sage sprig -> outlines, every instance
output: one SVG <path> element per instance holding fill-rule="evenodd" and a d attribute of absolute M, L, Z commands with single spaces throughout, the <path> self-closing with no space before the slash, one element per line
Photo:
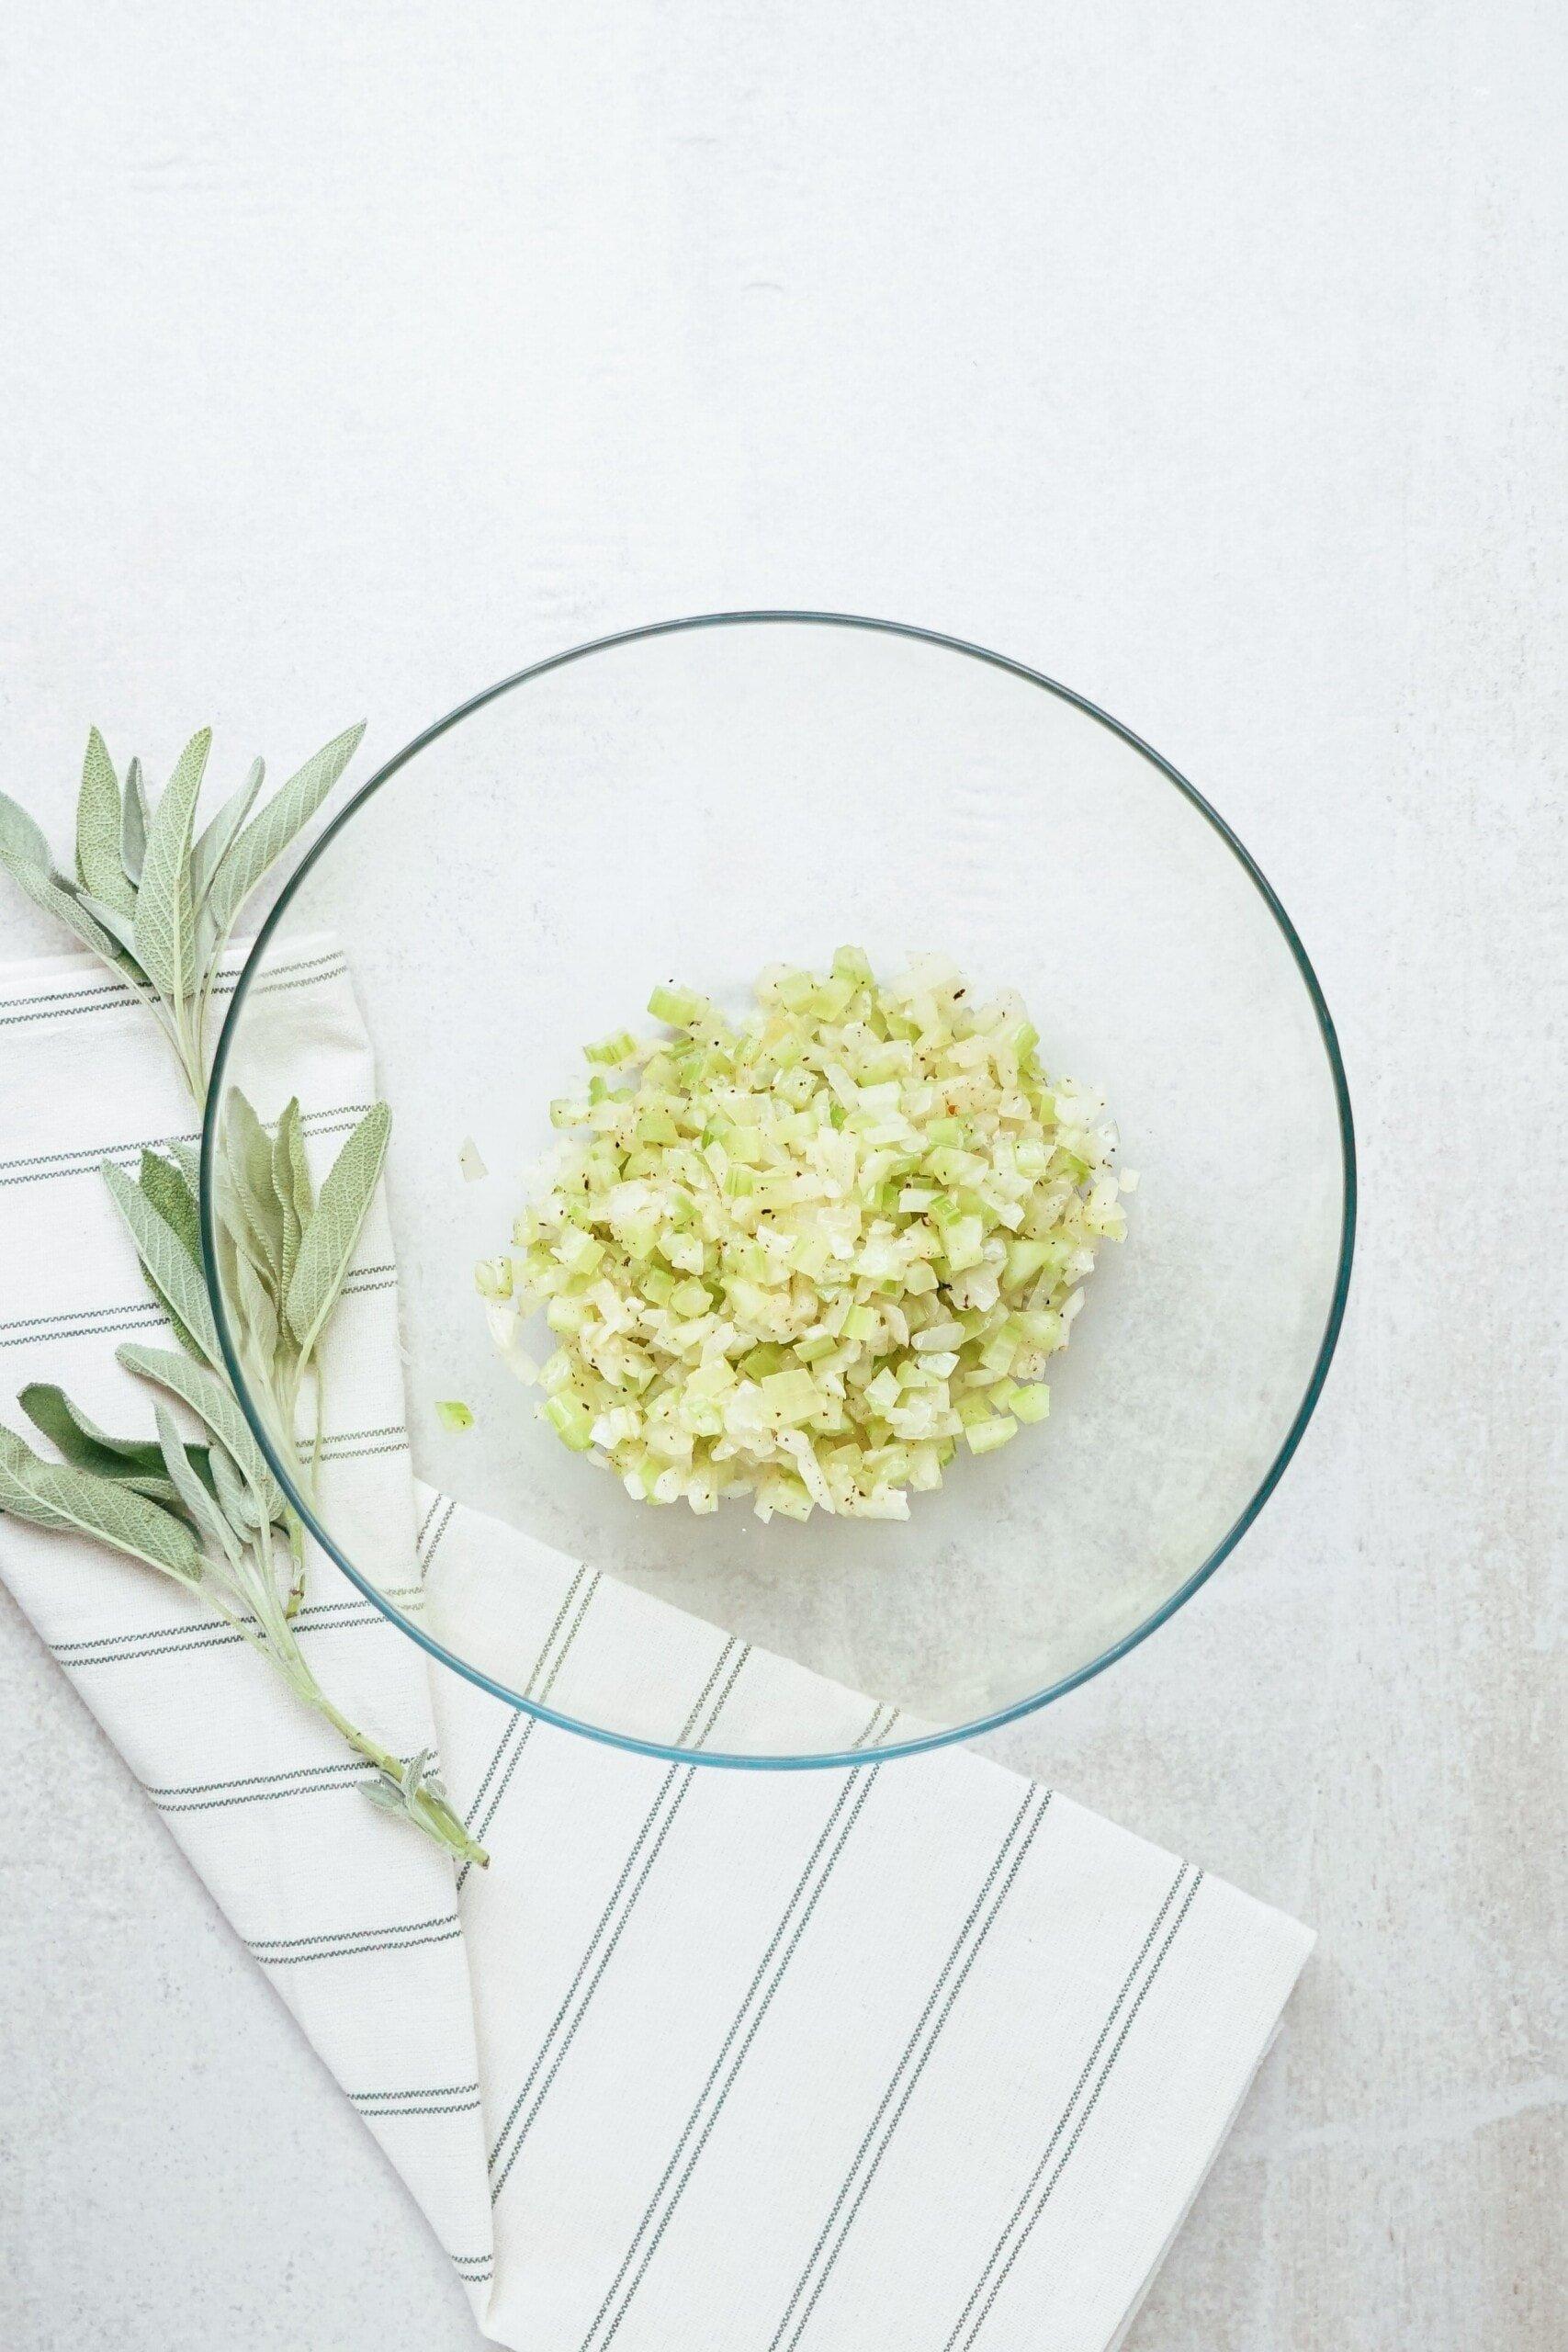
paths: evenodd
<path fill-rule="evenodd" d="M 313 1490 L 321 1434 L 324 1385 L 316 1357 L 330 1317 L 349 1272 L 355 1246 L 380 1177 L 391 1125 L 386 1104 L 373 1104 L 351 1132 L 315 1196 L 306 1157 L 299 1104 L 292 1098 L 269 1135 L 241 1091 L 232 1088 L 225 1099 L 223 1136 L 217 1173 L 220 1269 L 224 1295 L 235 1307 L 230 1321 L 254 1389 L 270 1400 L 274 1432 Z M 316 1432 L 301 1460 L 298 1430 L 301 1395 L 308 1378 L 314 1392 Z"/>
<path fill-rule="evenodd" d="M 96 1425 L 56 1385 L 35 1383 L 20 1393 L 22 1410 L 60 1457 L 49 1460 L 0 1424 L 0 1510 L 39 1527 L 77 1532 L 155 1569 L 200 1597 L 376 1770 L 366 1793 L 468 1862 L 487 1860 L 449 1804 L 427 1751 L 402 1759 L 354 1725 L 325 1694 L 301 1651 L 292 1622 L 304 1594 L 304 1526 L 273 1476 L 231 1386 L 220 1344 L 200 1238 L 196 1150 L 178 1142 L 143 1152 L 135 1176 L 107 1160 L 101 1172 L 178 1346 L 122 1345 L 117 1360 L 150 1389 L 156 1438 L 117 1438 Z M 44 835 L 18 804 L 0 793 L 0 869 L 108 966 L 160 1024 L 199 1109 L 207 1097 L 206 1032 L 215 977 L 241 907 L 320 807 L 359 743 L 362 727 L 337 736 L 257 811 L 263 763 L 199 833 L 196 823 L 211 730 L 194 735 L 155 804 L 133 759 L 122 786 L 97 729 L 89 738 L 78 802 L 73 878 L 55 869 Z M 386 1104 L 375 1104 L 352 1131 L 316 1193 L 307 1160 L 299 1104 L 293 1100 L 269 1131 L 237 1089 L 228 1092 L 215 1178 L 220 1278 L 233 1338 L 277 1439 L 313 1489 L 324 1420 L 320 1348 L 384 1165 L 390 1122 Z M 309 1386 L 315 1428 L 301 1457 L 297 1420 Z M 189 1437 L 171 1408 L 177 1404 L 202 1434 Z"/>
<path fill-rule="evenodd" d="M 241 789 L 198 836 L 194 827 L 212 737 L 208 728 L 190 738 L 157 804 L 150 802 L 139 761 L 131 760 L 123 788 L 98 729 L 90 730 L 78 801 L 73 876 L 55 869 L 44 834 L 17 803 L 0 792 L 0 865 L 36 903 L 93 951 L 145 1004 L 170 1042 L 194 1099 L 202 1101 L 206 1086 L 206 1035 L 213 987 L 238 914 L 246 900 L 316 813 L 347 765 L 365 731 L 361 723 L 324 746 L 254 815 L 265 768 L 256 761 Z"/>

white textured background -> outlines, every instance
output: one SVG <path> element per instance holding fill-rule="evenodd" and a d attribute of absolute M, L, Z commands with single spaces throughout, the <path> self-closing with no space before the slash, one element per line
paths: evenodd
<path fill-rule="evenodd" d="M 1562 1960 L 1561 1702 L 1550 1555 L 1562 1521 L 1562 1182 L 1564 172 L 1568 42 L 1559 0 L 1331 0 L 1302 11 L 1198 0 L 1165 8 L 615 0 L 571 7 L 12 3 L 0 29 L 0 772 L 62 835 L 87 719 L 162 764 L 207 719 L 227 772 L 258 748 L 284 763 L 364 712 L 378 757 L 468 690 L 566 641 L 671 612 L 750 603 L 823 605 L 910 618 L 995 644 L 1086 691 L 1168 752 L 1237 826 L 1297 918 L 1341 1027 L 1362 1136 L 1364 1234 L 1347 1340 L 1304 1449 L 1258 1528 L 1201 1600 L 1115 1672 L 998 1743 L 1009 1758 L 1316 1923 L 1323 1939 L 1259 2086 L 1133 2335 L 1134 2352 L 1555 2352 L 1568 2335 L 1557 2252 L 1564 2183 L 1551 1948 Z M 0 2340 L 17 2350 L 456 2352 L 475 2335 L 434 2244 L 64 1684 L 8 1604 L 0 1609 L 6 1795 L 0 1828 Z M 6 950 L 44 939 L 6 900 Z"/>

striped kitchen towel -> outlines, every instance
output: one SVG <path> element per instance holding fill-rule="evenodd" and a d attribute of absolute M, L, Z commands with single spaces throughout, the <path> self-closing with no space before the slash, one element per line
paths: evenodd
<path fill-rule="evenodd" d="M 492 1867 L 455 1874 L 434 1849 L 356 1798 L 366 1772 L 228 1629 L 135 1565 L 8 1520 L 0 1524 L 0 1571 L 426 2212 L 492 2341 L 537 2352 L 1097 2352 L 1119 2339 L 1237 2111 L 1312 1940 L 1296 1924 L 1064 1798 L 957 1750 L 875 1762 L 893 1711 L 822 1682 L 811 1688 L 826 1743 L 867 1751 L 857 1770 L 765 1775 L 646 1760 L 538 1723 L 436 1668 L 326 1562 L 313 1561 L 300 1635 L 333 1696 L 401 1753 L 430 1747 Z M 508 1626 L 518 1685 L 590 1714 L 616 1679 L 657 1671 L 671 1738 L 716 1741 L 800 1671 L 416 1485 L 405 1434 L 391 1232 L 378 1203 L 330 1338 L 329 1509 L 389 1569 L 399 1605 L 456 1628 L 474 1612 Z M 14 1381 L 57 1378 L 100 1423 L 141 1429 L 147 1397 L 114 1363 L 115 1342 L 159 1324 L 96 1170 L 193 1124 L 147 1018 L 99 967 L 73 956 L 0 972 L 0 1354 Z M 371 1055 L 340 954 L 319 940 L 276 962 L 268 984 L 310 1012 L 306 1131 L 324 1159 L 376 1091 Z"/>

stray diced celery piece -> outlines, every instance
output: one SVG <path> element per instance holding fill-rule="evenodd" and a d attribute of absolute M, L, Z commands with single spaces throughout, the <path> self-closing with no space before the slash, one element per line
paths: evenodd
<path fill-rule="evenodd" d="M 439 1418 L 447 1429 L 457 1431 L 466 1430 L 474 1425 L 474 1417 L 470 1408 L 459 1399 L 445 1399 L 436 1401 L 435 1410 Z"/>

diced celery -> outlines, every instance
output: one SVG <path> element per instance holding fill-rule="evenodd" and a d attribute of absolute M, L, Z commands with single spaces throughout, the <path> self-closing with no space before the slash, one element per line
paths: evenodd
<path fill-rule="evenodd" d="M 797 1366 L 764 1374 L 759 1382 L 770 1413 L 780 1423 L 790 1425 L 808 1420 L 818 1409 L 822 1400 L 810 1374 L 805 1367 Z"/>
<path fill-rule="evenodd" d="M 984 1249 L 984 1230 L 980 1217 L 965 1216 L 955 1220 L 945 1229 L 943 1252 L 950 1272 L 955 1274 L 982 1263 Z"/>
<path fill-rule="evenodd" d="M 565 1392 L 548 1398 L 542 1408 L 543 1416 L 568 1447 L 576 1452 L 586 1452 L 592 1443 L 592 1418 L 580 1398 Z"/>
<path fill-rule="evenodd" d="M 800 1521 L 809 1519 L 814 1506 L 809 1493 L 799 1479 L 776 1474 L 764 1482 L 759 1495 L 759 1505 L 765 1499 L 771 1510 Z"/>
<path fill-rule="evenodd" d="M 563 1294 L 549 1299 L 546 1310 L 546 1318 L 551 1329 L 563 1336 L 574 1336 L 580 1334 L 592 1318 L 593 1310 L 586 1299 L 578 1295 Z"/>
<path fill-rule="evenodd" d="M 479 1261 L 475 1272 L 476 1287 L 481 1296 L 490 1299 L 502 1299 L 511 1297 L 513 1288 L 512 1261 L 506 1255 Z"/>
<path fill-rule="evenodd" d="M 519 1377 L 539 1379 L 547 1419 L 579 1452 L 596 1444 L 637 1498 L 711 1511 L 724 1493 L 751 1492 L 760 1515 L 807 1517 L 814 1507 L 875 1518 L 902 1516 L 910 1493 L 938 1487 L 960 1437 L 975 1453 L 991 1451 L 1049 1410 L 1043 1368 L 1066 1340 L 1098 1249 L 1125 1229 L 1115 1140 L 1098 1093 L 1040 1069 L 1036 1030 L 1014 994 L 976 1000 L 950 963 L 925 956 L 904 978 L 878 985 L 863 950 L 844 947 L 827 974 L 777 965 L 759 979 L 757 1010 L 735 1027 L 699 992 L 670 982 L 653 991 L 649 1011 L 673 1033 L 651 1046 L 621 1028 L 585 1048 L 585 1085 L 552 1104 L 552 1123 L 577 1133 L 559 1146 L 547 1186 L 513 1228 L 517 1254 L 483 1261 L 474 1277 L 497 1343 Z M 560 1342 L 538 1374 L 517 1342 L 522 1321 L 542 1306 Z"/>
<path fill-rule="evenodd" d="M 558 1255 L 574 1277 L 582 1278 L 595 1271 L 604 1261 L 604 1247 L 589 1233 L 582 1231 L 572 1231 L 559 1245 Z"/>
<path fill-rule="evenodd" d="M 971 1452 L 978 1455 L 995 1451 L 1017 1434 L 1019 1423 L 1007 1413 L 965 1424 L 965 1439 Z"/>
<path fill-rule="evenodd" d="M 671 1026 L 683 1027 L 699 1017 L 705 1008 L 704 1000 L 693 991 L 677 989 L 671 985 L 661 985 L 655 988 L 649 1001 L 648 1011 L 655 1018 Z"/>
<path fill-rule="evenodd" d="M 637 1052 L 637 1042 L 629 1031 L 622 1029 L 598 1043 L 583 1047 L 584 1057 L 589 1063 L 616 1067 L 634 1060 Z"/>

